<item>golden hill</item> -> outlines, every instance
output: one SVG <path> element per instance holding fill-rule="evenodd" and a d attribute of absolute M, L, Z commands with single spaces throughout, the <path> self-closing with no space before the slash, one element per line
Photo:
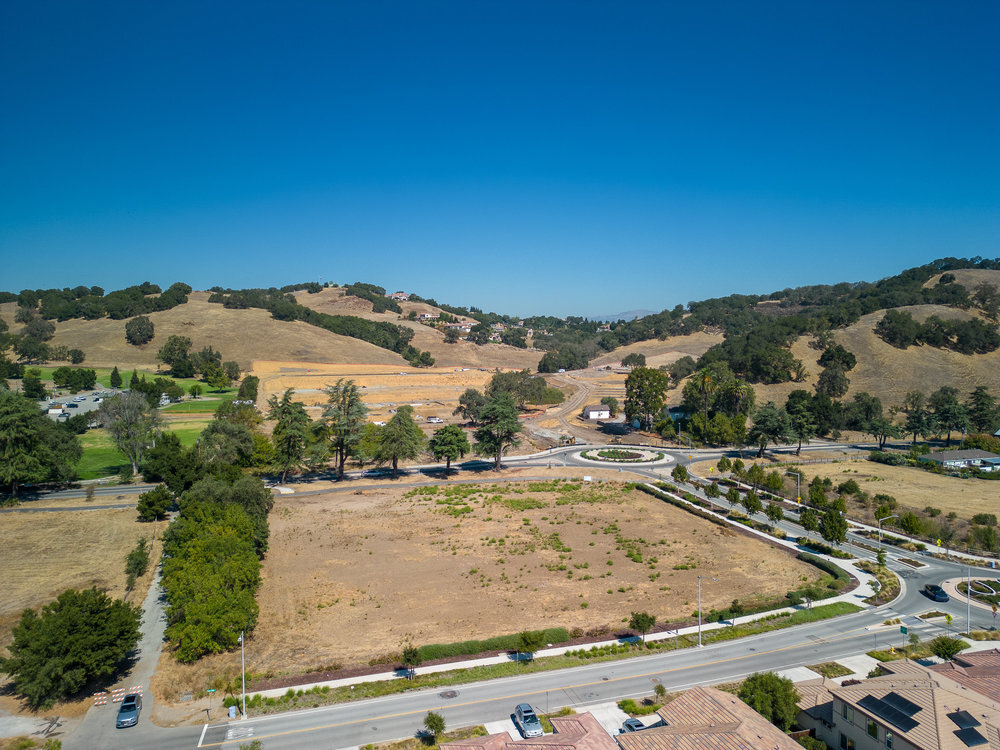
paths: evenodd
<path fill-rule="evenodd" d="M 125 341 L 125 321 L 104 318 L 96 320 L 75 319 L 56 323 L 56 333 L 50 344 L 80 348 L 88 355 L 85 365 L 93 367 L 148 368 L 157 366 L 156 353 L 170 335 L 182 335 L 191 338 L 194 352 L 209 345 L 221 352 L 224 359 L 237 361 L 242 369 L 249 368 L 253 359 L 264 359 L 344 363 L 361 362 L 374 364 L 405 365 L 405 360 L 397 354 L 357 339 L 336 334 L 302 322 L 277 321 L 263 309 L 232 310 L 207 301 L 209 292 L 192 292 L 187 303 L 165 311 L 148 314 L 154 325 L 155 338 L 147 344 L 138 348 Z M 16 303 L 0 304 L 0 313 L 15 333 L 21 327 L 12 323 Z"/>
<path fill-rule="evenodd" d="M 500 344 L 489 344 L 481 346 L 462 341 L 452 344 L 445 344 L 443 332 L 418 322 L 405 320 L 411 309 L 417 313 L 442 313 L 440 309 L 421 302 L 399 302 L 403 312 L 402 316 L 394 312 L 374 313 L 370 302 L 353 296 L 346 296 L 341 288 L 328 288 L 313 294 L 302 292 L 296 293 L 296 302 L 319 312 L 335 315 L 351 315 L 377 321 L 383 321 L 413 329 L 414 336 L 410 343 L 418 349 L 429 351 L 435 359 L 438 366 L 457 366 L 528 369 L 534 370 L 543 352 L 527 350 Z"/>
<path fill-rule="evenodd" d="M 945 385 L 956 387 L 964 399 L 976 386 L 985 385 L 994 395 L 1000 395 L 1000 352 L 978 355 L 967 355 L 923 345 L 901 350 L 891 346 L 875 335 L 873 328 L 883 316 L 883 310 L 862 317 L 859 321 L 845 328 L 834 331 L 834 339 L 857 357 L 857 366 L 848 374 L 850 389 L 844 400 L 850 400 L 857 392 L 867 392 L 880 398 L 885 407 L 900 406 L 907 391 L 919 390 L 927 394 Z M 759 405 L 769 400 L 782 405 L 791 391 L 802 388 L 812 391 L 822 368 L 817 364 L 821 352 L 807 346 L 812 337 L 800 337 L 792 346 L 792 354 L 803 362 L 808 372 L 805 382 L 755 387 Z M 943 319 L 962 320 L 977 317 L 975 313 L 937 305 L 920 305 L 897 308 L 921 322 L 933 314 Z"/>

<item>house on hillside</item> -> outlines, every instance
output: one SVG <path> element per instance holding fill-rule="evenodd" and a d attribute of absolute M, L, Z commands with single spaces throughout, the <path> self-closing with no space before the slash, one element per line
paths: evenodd
<path fill-rule="evenodd" d="M 700 749 L 739 750 L 752 748 L 756 750 L 802 750 L 799 744 L 734 695 L 711 687 L 694 687 L 656 711 L 661 722 L 640 731 L 616 735 L 621 750 L 691 750 Z"/>
<path fill-rule="evenodd" d="M 994 650 L 956 658 L 953 662 L 926 667 L 911 661 L 894 661 L 881 664 L 884 675 L 845 686 L 825 678 L 798 683 L 796 687 L 800 695 L 798 723 L 832 748 L 850 748 L 855 750 L 959 750 L 979 746 L 993 748 L 1000 747 L 1000 651 Z"/>
<path fill-rule="evenodd" d="M 418 321 L 427 321 L 439 319 L 440 315 L 433 313 L 422 313 L 416 317 Z"/>
<path fill-rule="evenodd" d="M 391 299 L 397 301 L 409 301 L 409 294 L 401 291 L 398 291 L 393 293 L 385 295 Z"/>
<path fill-rule="evenodd" d="M 607 405 L 601 404 L 596 405 L 589 405 L 583 408 L 582 418 L 588 420 L 593 420 L 610 419 L 610 409 Z"/>
<path fill-rule="evenodd" d="M 921 456 L 920 460 L 938 465 L 947 470 L 952 469 L 974 468 L 985 471 L 994 471 L 998 465 L 996 462 L 1000 457 L 996 454 L 978 449 L 965 450 L 943 451 L 928 454 Z"/>

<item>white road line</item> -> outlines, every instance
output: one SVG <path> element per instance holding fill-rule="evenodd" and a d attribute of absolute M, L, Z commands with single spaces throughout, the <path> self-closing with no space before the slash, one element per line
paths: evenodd
<path fill-rule="evenodd" d="M 209 725 L 205 724 L 202 731 L 197 747 L 201 748 L 204 738 L 205 734 Z"/>

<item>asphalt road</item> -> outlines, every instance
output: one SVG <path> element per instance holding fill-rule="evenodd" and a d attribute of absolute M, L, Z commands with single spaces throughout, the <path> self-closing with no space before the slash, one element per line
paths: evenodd
<path fill-rule="evenodd" d="M 927 566 L 917 569 L 898 561 L 899 555 L 887 547 L 890 567 L 901 577 L 903 592 L 893 604 L 848 616 L 730 642 L 605 663 L 459 686 L 450 691 L 426 690 L 260 718 L 194 727 L 167 729 L 152 726 L 147 702 L 139 727 L 123 730 L 94 729 L 94 722 L 104 722 L 113 729 L 114 710 L 91 711 L 83 727 L 63 742 L 66 750 L 92 748 L 96 738 L 106 748 L 160 748 L 167 750 L 206 747 L 234 748 L 251 739 L 262 739 L 265 747 L 313 750 L 317 747 L 342 748 L 415 735 L 429 709 L 441 712 L 450 728 L 506 718 L 517 702 L 529 702 L 544 712 L 569 704 L 580 710 L 591 704 L 650 694 L 657 680 L 673 691 L 699 684 L 733 681 L 755 671 L 781 669 L 851 656 L 892 642 L 900 646 L 905 638 L 897 631 L 868 629 L 896 616 L 924 638 L 946 632 L 942 625 L 922 622 L 914 616 L 934 608 L 953 615 L 953 632 L 966 628 L 965 602 L 932 603 L 919 593 L 924 584 L 965 576 L 966 566 L 922 557 Z M 573 446 L 505 460 L 507 466 L 593 466 L 575 455 L 586 446 Z M 972 608 L 973 627 L 988 628 L 994 624 L 990 611 Z M 628 467 L 627 472 L 659 479 L 674 463 L 655 469 Z M 478 473 L 492 467 L 489 462 L 473 461 L 458 466 L 463 472 Z M 419 472 L 435 473 L 440 467 L 420 467 L 414 470 L 414 485 L 441 482 L 423 478 Z M 670 452 L 675 463 L 688 463 L 691 452 Z M 158 602 L 147 601 L 147 612 L 159 618 Z M 862 558 L 874 557 L 868 551 L 856 547 L 850 551 Z M 143 651 L 148 654 L 158 646 L 144 638 Z M 786 524 L 787 530 L 799 536 L 802 529 Z M 719 454 L 697 454 L 698 461 Z M 119 494 L 120 488 L 101 488 Z M 491 479 L 488 475 L 467 481 Z M 358 487 L 353 481 L 343 489 Z M 859 600 L 869 592 L 858 591 Z"/>

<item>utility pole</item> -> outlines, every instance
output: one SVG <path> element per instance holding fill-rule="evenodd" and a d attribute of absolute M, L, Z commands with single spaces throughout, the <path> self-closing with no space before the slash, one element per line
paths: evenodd
<path fill-rule="evenodd" d="M 698 625 L 698 646 L 702 648 L 702 596 L 701 598 L 702 582 L 702 578 L 707 578 L 710 576 L 698 576 L 698 618 L 699 616 Z M 711 577 L 711 581 L 718 581 L 716 577 Z"/>
<path fill-rule="evenodd" d="M 242 683 L 242 718 L 247 719 L 246 712 L 245 681 L 245 660 L 244 637 L 244 631 L 241 631 L 239 639 L 241 647 L 241 661 Z"/>

